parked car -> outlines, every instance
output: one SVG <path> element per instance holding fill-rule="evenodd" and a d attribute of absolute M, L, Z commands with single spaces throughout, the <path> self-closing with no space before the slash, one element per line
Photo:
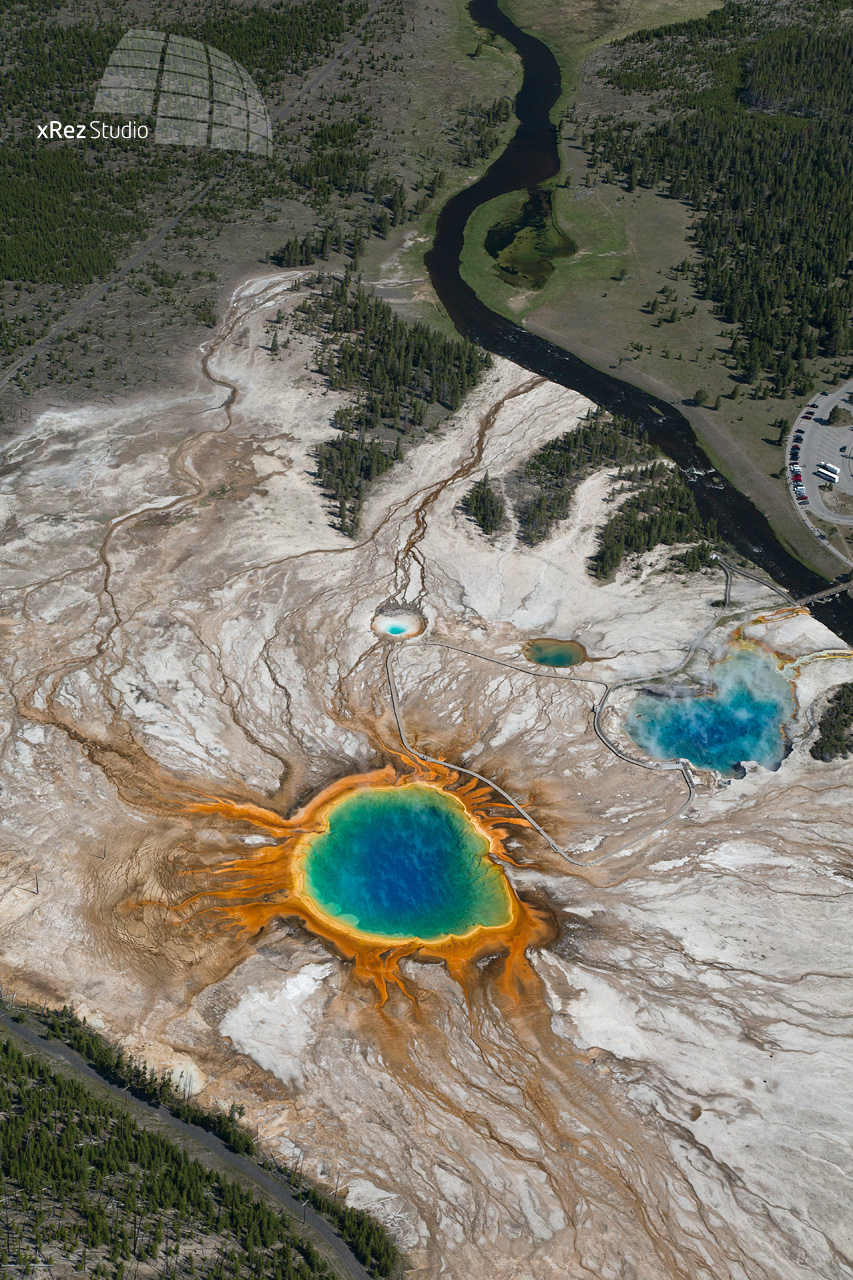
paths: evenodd
<path fill-rule="evenodd" d="M 808 412 L 803 415 L 804 419 L 813 419 L 814 415 L 813 413 L 809 412 Z"/>

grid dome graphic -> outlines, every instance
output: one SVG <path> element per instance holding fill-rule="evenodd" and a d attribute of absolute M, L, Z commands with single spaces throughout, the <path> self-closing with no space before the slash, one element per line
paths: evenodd
<path fill-rule="evenodd" d="M 272 150 L 270 117 L 258 89 L 243 67 L 216 49 L 194 39 L 137 28 L 126 33 L 113 53 L 96 92 L 95 110 L 133 116 L 154 116 L 156 123 L 154 138 L 156 143 L 217 148 L 270 156 Z"/>

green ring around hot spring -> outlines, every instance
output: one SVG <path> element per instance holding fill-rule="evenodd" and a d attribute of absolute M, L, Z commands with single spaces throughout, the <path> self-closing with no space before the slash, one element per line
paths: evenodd
<path fill-rule="evenodd" d="M 417 783 L 398 787 L 364 787 L 332 802 L 325 815 L 326 829 L 303 838 L 299 859 L 304 886 L 302 892 L 329 921 L 346 932 L 391 943 L 410 941 L 433 943 L 466 936 L 480 929 L 500 929 L 514 920 L 513 898 L 503 870 L 489 858 L 491 843 L 457 798 L 435 787 Z"/>

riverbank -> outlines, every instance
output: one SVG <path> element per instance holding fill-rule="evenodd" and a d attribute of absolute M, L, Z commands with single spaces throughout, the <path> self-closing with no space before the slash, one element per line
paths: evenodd
<path fill-rule="evenodd" d="M 682 468 L 703 519 L 715 519 L 723 539 L 797 596 L 809 595 L 827 581 L 783 547 L 765 516 L 734 484 L 711 474 L 715 469 L 684 414 L 667 401 L 590 365 L 576 355 L 490 310 L 460 273 L 466 228 L 472 215 L 486 203 L 521 188 L 532 189 L 560 171 L 559 140 L 550 115 L 562 89 L 558 63 L 544 43 L 518 30 L 493 0 L 473 0 L 472 17 L 514 43 L 522 58 L 525 76 L 515 104 L 520 128 L 483 178 L 448 201 L 440 213 L 435 241 L 425 260 L 433 285 L 459 331 L 486 348 L 566 387 L 577 389 L 602 407 L 628 417 L 645 428 L 651 440 Z M 845 599 L 821 608 L 818 615 L 845 638 L 853 638 L 853 601 Z"/>
<path fill-rule="evenodd" d="M 562 0 L 558 5 L 549 0 L 504 0 L 503 8 L 517 26 L 543 40 L 552 50 L 560 65 L 564 87 L 555 112 L 565 110 L 575 86 L 582 62 L 592 50 L 603 44 L 624 38 L 635 31 L 701 16 L 720 6 L 723 0 L 611 0 L 606 4 L 590 5 L 580 0 Z"/>
<path fill-rule="evenodd" d="M 570 3 L 561 7 L 560 22 L 542 5 L 517 17 L 523 29 L 543 39 L 558 61 L 563 75 L 560 173 L 554 195 L 556 223 L 578 244 L 577 254 L 554 263 L 554 271 L 542 289 L 520 288 L 499 277 L 482 244 L 489 227 L 519 196 L 508 196 L 477 208 L 466 228 L 463 274 L 490 308 L 582 356 L 585 361 L 649 390 L 682 409 L 715 467 L 763 511 L 784 546 L 805 565 L 832 578 L 844 567 L 816 535 L 792 518 L 779 432 L 808 400 L 774 396 L 770 385 L 755 396 L 730 367 L 731 332 L 710 300 L 697 295 L 691 279 L 673 267 L 697 259 L 693 231 L 699 216 L 687 203 L 640 184 L 629 191 L 625 182 L 610 180 L 606 164 L 590 169 L 583 136 L 612 114 L 652 127 L 658 117 L 649 111 L 655 96 L 623 95 L 602 79 L 616 54 L 605 45 L 637 29 L 700 16 L 715 6 L 689 3 L 659 4 L 651 0 L 628 11 L 618 4 L 601 21 L 593 39 L 588 37 L 587 24 Z M 847 375 L 848 360 L 823 357 L 805 361 L 816 388 L 831 388 Z M 823 522 L 819 531 L 832 537 L 832 522 Z"/>
<path fill-rule="evenodd" d="M 68 1045 L 44 1035 L 41 1020 L 19 1008 L 14 1014 L 4 1007 L 0 1011 L 0 1028 L 18 1045 L 33 1050 L 54 1069 L 71 1074 L 100 1096 L 120 1105 L 140 1127 L 166 1136 L 190 1156 L 216 1171 L 222 1171 L 240 1185 L 286 1209 L 301 1228 L 303 1235 L 349 1280 L 371 1280 L 371 1276 L 331 1227 L 307 1202 L 306 1195 L 295 1197 L 282 1180 L 253 1160 L 234 1151 L 218 1137 L 197 1125 L 184 1122 L 165 1107 L 146 1102 L 106 1079 Z"/>
<path fill-rule="evenodd" d="M 571 341 L 571 349 L 593 368 L 605 373 L 609 370 L 617 370 L 620 379 L 668 403 L 689 421 L 711 464 L 764 515 L 783 547 L 804 566 L 832 581 L 844 566 L 804 527 L 802 519 L 792 506 L 786 484 L 772 477 L 756 461 L 753 453 L 732 434 L 729 424 L 712 410 L 685 403 L 683 395 L 630 360 L 624 361 L 583 341 L 576 334 Z M 539 315 L 533 315 L 525 322 L 528 329 L 560 347 L 567 343 L 565 328 L 549 327 Z M 781 468 L 785 462 L 783 449 L 776 449 L 773 455 Z"/>

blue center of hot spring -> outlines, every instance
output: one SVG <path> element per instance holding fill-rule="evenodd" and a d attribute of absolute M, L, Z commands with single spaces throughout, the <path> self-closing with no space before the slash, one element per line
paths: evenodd
<path fill-rule="evenodd" d="M 785 748 L 782 726 L 794 711 L 794 701 L 789 682 L 780 674 L 774 663 L 762 654 L 747 651 L 734 654 L 714 668 L 715 686 L 713 693 L 683 697 L 639 695 L 632 704 L 625 726 L 632 739 L 649 754 L 660 759 L 685 758 L 698 766 L 730 774 L 741 761 L 755 761 L 774 769 L 782 760 Z"/>
<path fill-rule="evenodd" d="M 463 806 L 454 797 L 424 785 L 393 788 L 366 788 L 342 799 L 328 812 L 328 830 L 308 839 L 304 863 L 306 891 L 326 914 L 359 931 L 394 939 L 418 938 L 426 941 L 468 933 L 478 926 L 499 926 L 512 920 L 511 900 L 503 873 L 488 857 L 489 843 L 470 820 Z"/>

